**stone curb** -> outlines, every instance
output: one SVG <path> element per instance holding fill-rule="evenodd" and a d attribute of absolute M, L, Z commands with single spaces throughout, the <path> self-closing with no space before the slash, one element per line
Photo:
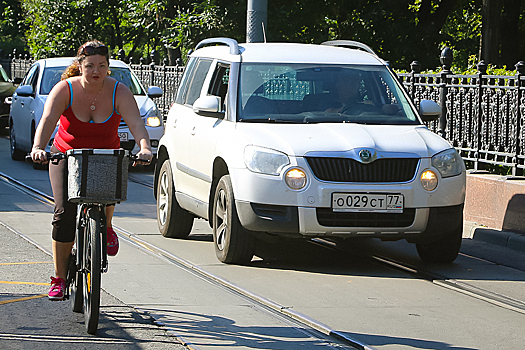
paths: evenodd
<path fill-rule="evenodd" d="M 507 231 L 503 231 L 492 229 L 472 223 L 465 223 L 465 231 L 471 230 L 466 237 L 464 233 L 464 237 L 508 248 L 516 251 L 525 252 L 525 234 L 518 233 Z"/>

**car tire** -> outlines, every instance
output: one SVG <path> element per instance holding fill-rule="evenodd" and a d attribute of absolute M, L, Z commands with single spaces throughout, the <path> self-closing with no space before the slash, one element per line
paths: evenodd
<path fill-rule="evenodd" d="M 160 233 L 165 237 L 170 238 L 186 238 L 190 233 L 193 225 L 194 217 L 191 213 L 181 208 L 176 199 L 171 166 L 170 161 L 166 160 L 162 165 L 159 174 L 157 186 L 157 222 Z"/>
<path fill-rule="evenodd" d="M 255 238 L 242 227 L 238 218 L 230 175 L 224 175 L 219 181 L 214 195 L 212 221 L 214 243 L 216 255 L 219 261 L 229 264 L 244 264 L 250 262 L 255 252 Z"/>
<path fill-rule="evenodd" d="M 11 123 L 9 133 L 10 131 L 10 149 L 11 157 L 12 159 L 17 161 L 22 160 L 25 158 L 25 153 L 17 147 L 16 143 L 16 139 L 14 130 L 14 125 L 15 124 Z"/>
<path fill-rule="evenodd" d="M 452 263 L 458 256 L 462 241 L 463 221 L 460 226 L 452 231 L 441 237 L 439 240 L 428 243 L 416 243 L 416 246 L 419 257 L 425 262 L 432 263 Z"/>

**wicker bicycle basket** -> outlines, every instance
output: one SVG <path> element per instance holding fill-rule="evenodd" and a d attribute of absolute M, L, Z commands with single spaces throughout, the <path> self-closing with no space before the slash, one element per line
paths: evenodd
<path fill-rule="evenodd" d="M 127 186 L 129 159 L 127 150 L 120 149 L 73 149 L 66 152 L 68 163 L 68 197 L 69 201 L 77 203 L 94 203 L 107 204 L 121 202 L 127 200 Z"/>

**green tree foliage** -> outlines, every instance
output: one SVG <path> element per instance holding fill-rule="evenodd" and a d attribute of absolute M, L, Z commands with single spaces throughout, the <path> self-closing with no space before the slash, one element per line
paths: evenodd
<path fill-rule="evenodd" d="M 13 48 L 19 52 L 23 52 L 26 46 L 24 35 L 26 28 L 22 13 L 20 0 L 5 0 L 0 3 L 0 47 L 2 50 L 2 55 L 5 56 L 13 52 Z"/>
<path fill-rule="evenodd" d="M 25 39 L 32 55 L 37 58 L 59 55 L 73 54 L 80 44 L 92 38 L 102 40 L 111 47 L 114 55 L 121 49 L 135 58 L 147 56 L 152 50 L 156 50 L 161 58 L 169 57 L 171 65 L 176 57 L 194 47 L 199 40 L 213 36 L 228 36 L 244 42 L 246 35 L 246 16 L 247 0 L 3 0 L 3 20 L 1 29 L 4 37 L 7 29 L 25 30 Z M 268 0 L 268 16 L 267 37 L 268 41 L 286 41 L 316 43 L 336 39 L 358 40 L 369 45 L 383 58 L 390 61 L 393 67 L 407 70 L 413 60 L 418 60 L 423 69 L 433 69 L 440 66 L 439 55 L 443 47 L 451 47 L 455 53 L 455 65 L 466 68 L 469 55 L 480 55 L 483 6 L 488 2 L 496 2 L 501 0 L 300 0 L 279 1 Z M 525 0 L 502 0 L 500 24 L 523 18 L 523 10 L 521 5 Z M 524 21 L 515 22 L 522 31 Z M 519 43 L 521 53 L 525 44 Z M 15 10 L 21 6 L 23 12 Z"/>

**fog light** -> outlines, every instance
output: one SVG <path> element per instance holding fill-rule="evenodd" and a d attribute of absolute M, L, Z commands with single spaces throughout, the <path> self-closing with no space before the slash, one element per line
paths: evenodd
<path fill-rule="evenodd" d="M 302 169 L 298 168 L 293 168 L 289 170 L 288 170 L 285 175 L 285 181 L 288 186 L 292 189 L 297 190 L 299 190 L 305 187 L 307 182 L 306 178 L 306 174 Z"/>
<path fill-rule="evenodd" d="M 158 147 L 158 140 L 151 140 L 150 143 L 151 143 L 151 147 L 156 147 L 154 148 Z"/>
<path fill-rule="evenodd" d="M 428 171 L 423 172 L 421 176 L 421 183 L 423 188 L 428 191 L 432 191 L 437 188 L 438 182 L 438 178 L 436 174 L 432 171 L 430 170 L 426 170 Z"/>

